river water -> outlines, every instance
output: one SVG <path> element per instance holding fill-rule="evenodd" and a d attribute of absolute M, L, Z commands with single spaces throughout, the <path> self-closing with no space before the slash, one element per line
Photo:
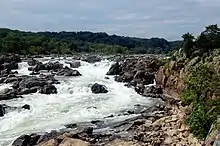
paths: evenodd
<path fill-rule="evenodd" d="M 0 103 L 12 106 L 21 106 L 28 103 L 31 107 L 31 110 L 17 111 L 11 112 L 0 118 L 0 146 L 5 146 L 9 145 L 19 136 L 23 134 L 28 134 L 36 132 L 43 132 L 61 128 L 66 124 L 81 122 L 88 122 L 92 120 L 102 119 L 110 115 L 116 115 L 110 120 L 115 121 L 124 119 L 128 116 L 118 116 L 122 111 L 134 109 L 134 105 L 152 105 L 153 101 L 145 97 L 138 95 L 133 89 L 125 87 L 123 83 L 119 83 L 115 82 L 112 76 L 109 80 L 105 79 L 106 74 L 112 63 L 106 60 L 93 64 L 92 64 L 81 61 L 82 66 L 77 69 L 83 76 L 77 77 L 61 77 L 57 78 L 62 84 L 55 85 L 58 90 L 58 94 L 54 95 L 44 95 L 36 93 L 36 94 L 25 95 L 23 99 L 15 99 L 8 101 L 1 101 Z M 90 87 L 92 83 L 99 83 L 105 85 L 109 91 L 107 94 L 92 94 Z M 18 74 L 28 75 L 30 73 L 28 70 L 28 66 L 26 62 L 19 63 Z M 62 57 L 59 61 L 65 65 L 69 66 Z M 6 88 L 10 88 L 10 85 L 1 85 L 0 89 Z M 40 60 L 43 61 L 48 61 L 48 57 Z"/>

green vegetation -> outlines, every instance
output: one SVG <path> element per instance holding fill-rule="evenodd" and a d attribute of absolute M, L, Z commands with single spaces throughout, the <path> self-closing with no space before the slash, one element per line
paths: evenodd
<path fill-rule="evenodd" d="M 205 31 L 203 31 L 195 40 L 193 35 L 189 33 L 187 33 L 182 36 L 183 40 L 183 50 L 187 58 L 195 57 L 193 56 L 200 54 L 198 55 L 210 54 L 214 49 L 219 48 L 220 48 L 220 29 L 217 24 L 215 25 L 211 25 L 206 27 Z"/>
<path fill-rule="evenodd" d="M 202 139 L 206 137 L 211 127 L 212 123 L 216 121 L 218 116 L 219 114 L 220 116 L 220 98 L 218 98 L 220 94 L 220 77 L 212 67 L 209 67 L 205 65 L 200 65 L 192 70 L 190 74 L 188 75 L 186 83 L 187 87 L 184 92 L 183 92 L 181 97 L 184 104 L 192 104 L 193 106 L 193 110 L 189 117 L 186 120 L 186 122 L 189 126 L 192 133 L 199 138 Z"/>
<path fill-rule="evenodd" d="M 214 61 L 213 58 L 219 56 L 220 54 L 218 54 L 220 46 L 220 28 L 216 25 L 211 25 L 206 27 L 204 31 L 196 38 L 191 34 L 187 33 L 182 36 L 183 40 L 183 49 L 185 64 L 195 57 L 199 57 L 200 63 L 196 64 L 195 66 L 191 66 L 191 70 L 188 71 L 186 75 L 187 75 L 185 83 L 186 83 L 186 89 L 182 92 L 181 97 L 182 102 L 186 105 L 192 105 L 192 113 L 187 117 L 186 122 L 189 126 L 191 132 L 200 139 L 205 139 L 210 130 L 211 126 L 215 123 L 217 119 L 220 114 L 220 78 L 218 62 L 209 63 Z"/>
<path fill-rule="evenodd" d="M 187 58 L 189 58 L 192 52 L 192 49 L 190 49 L 194 47 L 193 46 L 194 41 L 193 43 L 194 37 L 192 34 L 188 33 L 187 33 L 182 36 L 183 40 L 183 50 Z"/>
<path fill-rule="evenodd" d="M 81 52 L 85 52 L 89 53 L 91 52 L 107 54 L 138 53 L 151 53 L 153 54 L 166 53 L 172 50 L 172 48 L 179 48 L 180 44 L 180 41 L 170 42 L 164 39 L 160 38 L 143 39 L 137 38 L 125 37 L 113 35 L 109 35 L 105 33 L 80 32 L 39 32 L 37 33 L 6 29 L 2 28 L 0 31 L 0 53 L 8 53 L 31 54 L 69 54 Z"/>

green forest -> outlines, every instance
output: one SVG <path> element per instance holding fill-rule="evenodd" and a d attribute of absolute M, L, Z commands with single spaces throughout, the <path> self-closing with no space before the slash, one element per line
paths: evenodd
<path fill-rule="evenodd" d="M 109 35 L 106 33 L 79 32 L 64 32 L 66 31 L 58 32 L 28 32 L 3 28 L 0 28 L 0 49 L 1 53 L 12 53 L 36 55 L 41 54 L 70 54 L 86 52 L 86 53 L 90 53 L 95 52 L 93 53 L 113 54 L 117 54 L 136 53 L 134 54 L 143 53 L 158 54 L 167 53 L 171 51 L 176 48 L 179 48 L 181 41 L 176 41 L 170 42 L 162 38 L 156 38 L 144 39 L 131 37 L 127 37 L 114 35 Z"/>

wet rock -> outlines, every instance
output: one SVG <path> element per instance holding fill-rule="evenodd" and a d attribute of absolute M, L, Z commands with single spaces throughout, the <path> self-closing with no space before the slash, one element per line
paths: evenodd
<path fill-rule="evenodd" d="M 10 78 L 6 78 L 4 81 L 4 83 L 10 83 L 15 82 L 20 80 L 19 77 L 8 77 Z"/>
<path fill-rule="evenodd" d="M 3 64 L 2 63 L 3 69 L 10 69 L 8 70 L 18 69 L 18 65 L 15 61 L 13 61 L 9 63 L 8 62 Z"/>
<path fill-rule="evenodd" d="M 144 93 L 148 94 L 147 93 L 159 94 L 163 94 L 163 89 L 158 87 L 152 86 L 148 86 L 150 87 L 146 87 L 144 91 Z"/>
<path fill-rule="evenodd" d="M 161 98 L 159 99 L 165 100 L 164 95 L 163 97 L 163 92 L 162 88 L 160 88 L 153 86 L 148 86 L 150 87 L 146 87 L 143 92 L 142 95 L 148 97 L 157 98 Z"/>
<path fill-rule="evenodd" d="M 21 62 L 21 59 L 19 55 L 1 55 L 0 58 L 0 64 L 4 64 L 6 62 L 11 63 L 9 62 L 13 62 L 12 61 L 17 63 Z"/>
<path fill-rule="evenodd" d="M 68 124 L 64 126 L 67 128 L 76 128 L 77 126 L 77 124 L 73 123 L 75 124 Z"/>
<path fill-rule="evenodd" d="M 100 60 L 102 59 L 96 56 L 89 56 L 84 59 L 82 60 L 87 62 L 89 63 L 93 63 L 102 61 Z"/>
<path fill-rule="evenodd" d="M 24 88 L 30 88 L 38 86 L 41 87 L 45 85 L 47 85 L 47 80 L 41 79 L 43 78 L 31 77 L 27 77 L 23 79 L 19 84 L 19 88 L 23 89 Z"/>
<path fill-rule="evenodd" d="M 42 70 L 45 70 L 45 67 L 43 63 L 41 62 L 40 62 L 34 67 L 29 67 L 28 70 L 31 71 L 38 72 Z"/>
<path fill-rule="evenodd" d="M 17 110 L 25 109 L 26 110 L 30 110 L 30 105 L 25 104 L 24 106 L 20 107 L 14 107 L 3 104 L 0 104 L 0 117 L 4 116 L 6 113 L 11 112 Z"/>
<path fill-rule="evenodd" d="M 48 84 L 50 85 L 46 85 L 41 88 L 39 92 L 42 94 L 57 94 L 57 89 L 54 85 Z"/>
<path fill-rule="evenodd" d="M 23 135 L 21 136 L 14 141 L 12 145 L 13 146 L 29 146 L 31 137 L 28 135 Z"/>
<path fill-rule="evenodd" d="M 33 71 L 33 67 L 28 67 L 28 71 Z"/>
<path fill-rule="evenodd" d="M 125 82 L 132 86 L 136 86 L 138 84 L 148 85 L 153 83 L 155 79 L 155 75 L 154 75 L 157 71 L 159 69 L 160 65 L 159 61 L 155 58 L 149 57 L 135 57 L 135 56 L 123 60 L 123 61 L 113 64 L 107 73 L 107 75 L 118 75 L 114 77 L 117 82 Z"/>
<path fill-rule="evenodd" d="M 52 71 L 56 72 L 63 68 L 63 64 L 62 64 L 57 61 L 55 62 L 49 62 L 44 64 L 40 62 L 36 63 L 38 64 L 33 68 L 33 71 L 38 72 L 42 70 Z"/>
<path fill-rule="evenodd" d="M 45 80 L 48 80 L 46 81 L 50 84 L 59 84 L 60 82 L 56 79 L 55 78 L 53 74 L 48 75 L 40 74 L 39 77 Z"/>
<path fill-rule="evenodd" d="M 3 105 L 0 105 L 0 117 L 4 116 L 5 112 L 5 108 L 7 108 Z"/>
<path fill-rule="evenodd" d="M 21 91 L 17 94 L 22 95 L 28 94 L 35 93 L 38 91 L 39 87 L 34 87 L 30 88 L 25 88 L 21 90 Z"/>
<path fill-rule="evenodd" d="M 36 145 L 38 140 L 40 137 L 41 136 L 36 134 L 32 134 L 30 135 L 23 135 L 17 138 L 12 144 L 12 146 L 32 146 Z"/>
<path fill-rule="evenodd" d="M 41 73 L 37 72 L 34 72 L 34 71 L 29 74 L 31 75 L 39 75 Z"/>
<path fill-rule="evenodd" d="M 24 109 L 30 110 L 30 105 L 26 104 L 25 105 L 21 107 Z"/>
<path fill-rule="evenodd" d="M 81 76 L 81 75 L 77 70 L 73 70 L 67 67 L 66 67 L 62 69 L 55 75 L 62 76 Z"/>
<path fill-rule="evenodd" d="M 49 63 L 44 64 L 45 68 L 45 70 L 49 70 L 47 71 L 52 70 L 56 72 L 61 69 L 63 68 L 63 64 L 62 64 L 57 61 L 53 63 L 51 62 L 47 62 Z"/>
<path fill-rule="evenodd" d="M 17 98 L 22 98 L 24 97 L 13 94 L 0 94 L 0 101 L 3 100 L 9 100 Z"/>
<path fill-rule="evenodd" d="M 111 66 L 109 70 L 106 74 L 107 75 L 118 75 L 120 73 L 121 69 L 119 63 L 120 62 L 117 62 Z"/>
<path fill-rule="evenodd" d="M 81 65 L 81 63 L 76 61 L 74 62 L 66 62 L 71 65 L 69 66 L 72 68 L 79 68 Z"/>
<path fill-rule="evenodd" d="M 95 85 L 92 85 L 91 89 L 93 93 L 97 94 L 102 93 L 108 93 L 108 92 L 107 88 L 103 85 L 101 85 L 97 83 L 93 84 Z"/>
<path fill-rule="evenodd" d="M 34 66 L 40 63 L 39 61 L 32 58 L 31 60 L 27 60 L 29 61 L 27 62 L 29 66 Z"/>

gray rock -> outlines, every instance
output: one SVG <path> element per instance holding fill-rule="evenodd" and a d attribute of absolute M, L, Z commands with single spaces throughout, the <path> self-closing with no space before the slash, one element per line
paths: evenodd
<path fill-rule="evenodd" d="M 103 85 L 101 85 L 97 83 L 93 84 L 95 85 L 92 85 L 91 89 L 93 93 L 97 94 L 102 93 L 108 93 L 108 92 L 107 88 Z"/>

